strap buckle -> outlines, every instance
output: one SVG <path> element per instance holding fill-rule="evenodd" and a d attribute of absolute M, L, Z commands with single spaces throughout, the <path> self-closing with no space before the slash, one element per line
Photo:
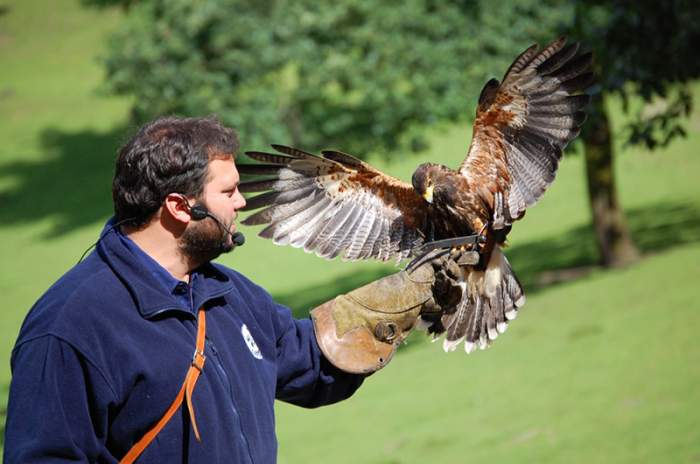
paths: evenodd
<path fill-rule="evenodd" d="M 201 372 L 202 372 L 206 358 L 205 354 L 201 351 L 197 349 L 196 349 L 193 355 L 192 361 L 191 365 L 196 368 Z"/>

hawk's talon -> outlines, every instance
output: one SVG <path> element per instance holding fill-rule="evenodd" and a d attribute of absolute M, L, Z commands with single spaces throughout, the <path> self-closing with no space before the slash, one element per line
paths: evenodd
<path fill-rule="evenodd" d="M 483 245 L 487 242 L 487 238 L 485 234 L 485 232 L 489 226 L 489 222 L 485 222 L 480 231 L 476 235 L 477 240 L 475 241 L 474 248 L 476 249 L 480 249 L 482 244 Z"/>
<path fill-rule="evenodd" d="M 486 239 L 484 235 L 475 235 L 457 237 L 428 242 L 415 249 L 415 258 L 409 262 L 405 269 L 409 273 L 429 261 L 443 256 L 449 254 L 452 256 L 453 251 L 458 254 L 455 250 L 461 249 L 461 255 L 476 253 L 478 255 L 478 248 L 481 243 L 485 243 Z M 468 246 L 471 251 L 466 251 Z"/>

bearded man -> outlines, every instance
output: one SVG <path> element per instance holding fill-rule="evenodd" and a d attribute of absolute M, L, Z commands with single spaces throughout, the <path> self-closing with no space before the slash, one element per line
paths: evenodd
<path fill-rule="evenodd" d="M 164 118 L 146 125 L 119 151 L 113 183 L 114 216 L 106 225 L 93 252 L 61 278 L 39 299 L 27 316 L 11 356 L 13 373 L 6 426 L 5 463 L 26 462 L 262 463 L 275 462 L 274 399 L 314 408 L 349 398 L 368 374 L 385 365 L 421 311 L 440 309 L 432 294 L 436 287 L 433 269 L 425 266 L 412 277 L 402 272 L 327 303 L 316 310 L 314 320 L 295 320 L 288 309 L 275 303 L 268 293 L 236 271 L 210 261 L 241 243 L 233 222 L 246 202 L 238 189 L 239 177 L 236 167 L 237 135 L 213 118 Z M 338 320 L 344 323 L 342 334 L 336 327 Z"/>

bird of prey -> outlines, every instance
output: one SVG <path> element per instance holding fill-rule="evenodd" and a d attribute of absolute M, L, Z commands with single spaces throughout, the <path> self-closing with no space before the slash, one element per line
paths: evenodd
<path fill-rule="evenodd" d="M 513 223 L 524 216 L 526 209 L 537 202 L 554 179 L 563 150 L 579 133 L 586 116 L 582 110 L 590 98 L 582 92 L 593 82 L 591 53 L 579 53 L 579 43 L 566 44 L 566 38 L 561 38 L 541 49 L 535 43 L 515 59 L 499 83 L 495 78 L 487 82 L 480 94 L 471 144 L 464 160 L 456 170 L 433 162 L 418 165 L 409 184 L 385 174 L 353 156 L 335 150 L 325 150 L 318 156 L 291 147 L 272 145 L 278 153 L 246 152 L 260 164 L 239 165 L 241 174 L 258 176 L 239 184 L 242 192 L 265 192 L 247 200 L 246 210 L 262 209 L 243 220 L 246 225 L 268 224 L 259 235 L 278 244 L 291 245 L 330 259 L 340 255 L 347 260 L 397 260 L 414 255 L 421 244 L 435 240 L 479 234 L 481 241 L 472 246 L 479 254 L 479 262 L 461 268 L 462 299 L 456 306 L 429 320 L 422 321 L 435 336 L 445 333 L 444 350 L 451 351 L 463 341 L 467 353 L 478 347 L 483 349 L 502 333 L 524 303 L 522 287 L 501 250 Z"/>

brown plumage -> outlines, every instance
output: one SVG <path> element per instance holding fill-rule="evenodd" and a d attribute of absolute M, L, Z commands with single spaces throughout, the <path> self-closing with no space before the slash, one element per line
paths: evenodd
<path fill-rule="evenodd" d="M 320 157 L 293 148 L 272 145 L 280 154 L 249 152 L 250 157 L 265 164 L 238 166 L 242 174 L 270 176 L 244 182 L 239 186 L 243 192 L 267 192 L 249 199 L 246 209 L 265 208 L 245 219 L 244 224 L 270 224 L 259 234 L 279 244 L 289 244 L 327 258 L 343 255 L 344 259 L 403 259 L 425 241 L 482 233 L 487 240 L 479 246 L 480 262 L 462 269 L 462 301 L 438 320 L 425 321 L 432 333 L 445 334 L 444 350 L 453 350 L 463 339 L 468 353 L 477 346 L 484 348 L 502 332 L 524 302 L 523 291 L 501 249 L 513 222 L 523 217 L 527 208 L 534 205 L 554 179 L 562 151 L 578 134 L 586 115 L 581 110 L 588 102 L 588 96 L 581 93 L 592 81 L 590 53 L 578 54 L 578 43 L 567 45 L 562 37 L 541 50 L 534 44 L 515 59 L 500 83 L 493 78 L 485 85 L 479 98 L 471 145 L 464 161 L 457 170 L 431 163 L 421 164 L 414 173 L 411 185 L 384 174 L 359 159 L 337 151 L 323 151 Z"/>

